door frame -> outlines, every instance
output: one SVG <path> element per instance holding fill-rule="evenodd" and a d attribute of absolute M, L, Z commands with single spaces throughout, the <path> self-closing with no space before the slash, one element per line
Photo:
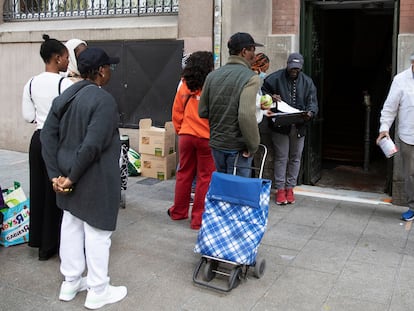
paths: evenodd
<path fill-rule="evenodd" d="M 304 71 L 312 77 L 318 90 L 318 94 L 323 94 L 323 58 L 319 54 L 319 44 L 317 34 L 315 30 L 315 10 L 320 10 L 317 6 L 334 4 L 339 5 L 343 4 L 348 7 L 354 5 L 362 6 L 362 1 L 342 1 L 342 2 L 326 0 L 301 0 L 300 17 L 300 31 L 299 35 L 300 51 L 305 58 Z M 322 146 L 323 114 L 324 98 L 318 97 L 319 107 L 319 115 L 312 121 L 307 133 L 303 155 L 301 173 L 298 180 L 305 184 L 314 185 L 321 178 L 322 162 Z M 399 15 L 399 6 L 400 0 L 384 0 L 389 5 L 393 4 L 394 14 L 392 52 L 392 72 L 394 77 L 397 70 L 397 58 Z M 386 183 L 385 192 L 391 194 L 392 190 L 393 168 L 392 161 L 388 161 L 386 176 Z M 363 3 L 368 4 L 379 2 L 374 0 L 368 0 Z"/>

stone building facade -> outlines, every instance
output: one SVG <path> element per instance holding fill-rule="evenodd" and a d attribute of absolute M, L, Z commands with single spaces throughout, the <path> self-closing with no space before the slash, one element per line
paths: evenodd
<path fill-rule="evenodd" d="M 305 58 L 304 72 L 312 76 L 318 87 L 321 114 L 318 122 L 311 131 L 305 150 L 302 182 L 312 185 L 317 178 L 318 165 L 325 159 L 344 160 L 338 158 L 338 154 L 346 155 L 345 161 L 363 162 L 365 112 L 361 107 L 362 97 L 361 92 L 370 91 L 374 102 L 370 133 L 370 146 L 376 134 L 377 119 L 387 88 L 383 82 L 380 87 L 371 87 L 375 80 L 384 79 L 374 70 L 377 64 L 385 68 L 389 64 L 390 76 L 385 79 L 391 80 L 392 75 L 405 69 L 409 64 L 409 56 L 414 50 L 414 0 L 349 1 L 285 0 L 180 0 L 178 14 L 169 16 L 101 17 L 82 19 L 67 19 L 28 21 L 0 21 L 0 60 L 2 71 L 0 75 L 0 106 L 2 112 L 0 138 L 0 148 L 26 152 L 34 126 L 24 122 L 21 116 L 20 106 L 23 85 L 33 75 L 42 71 L 44 66 L 39 56 L 39 49 L 43 32 L 63 41 L 73 38 L 80 38 L 89 42 L 115 41 L 120 40 L 145 42 L 155 40 L 183 40 L 184 53 L 200 50 L 210 50 L 215 53 L 217 65 L 224 64 L 228 56 L 226 41 L 235 32 L 241 31 L 250 32 L 256 41 L 266 44 L 257 51 L 266 53 L 271 59 L 270 72 L 284 67 L 288 55 L 292 52 L 301 52 Z M 392 191 L 395 202 L 402 202 L 402 188 L 400 160 L 397 155 L 393 161 Z M 337 122 L 330 121 L 343 113 L 339 104 L 344 95 L 353 92 L 357 95 L 349 99 L 355 104 L 349 105 L 348 112 L 358 117 L 342 125 L 339 117 Z M 345 135 L 347 124 L 353 124 L 356 144 L 348 146 L 341 135 Z M 138 129 L 122 128 L 122 132 L 131 136 L 131 145 L 137 148 Z M 344 142 L 345 152 L 341 148 L 341 143 L 326 143 L 332 138 L 326 133 L 335 133 L 338 142 Z M 337 87 L 357 80 L 348 90 Z M 371 146 L 369 158 L 375 158 L 376 146 Z M 0 13 L 4 11 L 6 0 L 0 0 Z M 339 123 L 344 130 L 342 134 L 336 127 Z M 347 80 L 337 80 L 339 75 L 344 78 L 348 73 Z M 376 78 L 363 80 L 360 76 Z M 268 168 L 272 169 L 270 156 Z M 263 133 L 263 141 L 267 139 Z M 387 27 L 382 30 L 384 23 Z"/>

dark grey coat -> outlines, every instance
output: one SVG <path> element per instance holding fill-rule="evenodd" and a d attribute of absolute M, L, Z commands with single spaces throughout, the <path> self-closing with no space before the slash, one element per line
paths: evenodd
<path fill-rule="evenodd" d="M 283 101 L 297 109 L 304 111 L 311 111 L 314 118 L 318 112 L 317 90 L 311 77 L 308 76 L 302 72 L 299 72 L 297 79 L 296 104 L 293 104 L 290 97 L 291 91 L 291 81 L 286 68 L 284 68 L 272 73 L 265 78 L 262 88 L 262 93 L 271 95 L 276 94 L 280 95 Z M 288 135 L 291 129 L 291 126 L 280 126 L 274 127 L 271 123 L 271 118 L 268 118 L 270 126 L 276 132 Z M 308 122 L 304 123 L 296 124 L 299 136 L 304 136 L 306 131 L 306 126 Z"/>
<path fill-rule="evenodd" d="M 68 194 L 57 194 L 57 204 L 60 208 L 69 212 L 94 227 L 104 230 L 115 231 L 120 199 L 120 170 L 119 166 L 120 148 L 120 140 L 118 128 L 119 116 L 116 102 L 112 95 L 103 89 L 88 81 L 80 81 L 69 88 L 54 100 L 50 111 L 41 133 L 42 154 L 45 161 L 50 179 L 60 176 L 68 176 L 74 184 L 74 191 Z M 78 92 L 65 112 L 65 103 Z"/>

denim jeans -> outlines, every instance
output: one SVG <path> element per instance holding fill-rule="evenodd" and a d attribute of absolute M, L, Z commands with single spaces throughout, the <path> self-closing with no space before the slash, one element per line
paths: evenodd
<path fill-rule="evenodd" d="M 237 157 L 236 170 L 236 175 L 247 177 L 251 177 L 251 169 L 253 157 L 247 157 L 249 158 L 243 156 L 241 151 L 230 151 L 224 150 L 212 149 L 212 152 L 216 168 L 217 171 L 222 173 L 233 174 L 235 162 Z"/>

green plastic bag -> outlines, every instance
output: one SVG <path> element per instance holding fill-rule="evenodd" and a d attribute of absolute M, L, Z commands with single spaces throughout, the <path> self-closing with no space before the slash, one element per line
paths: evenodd
<path fill-rule="evenodd" d="M 2 190 L 2 193 L 5 205 L 10 208 L 15 206 L 27 200 L 27 198 L 19 182 L 15 181 L 12 187 L 5 189 Z"/>
<path fill-rule="evenodd" d="M 137 176 L 141 174 L 141 158 L 140 154 L 131 148 L 129 148 L 128 153 L 128 172 L 129 176 Z"/>

